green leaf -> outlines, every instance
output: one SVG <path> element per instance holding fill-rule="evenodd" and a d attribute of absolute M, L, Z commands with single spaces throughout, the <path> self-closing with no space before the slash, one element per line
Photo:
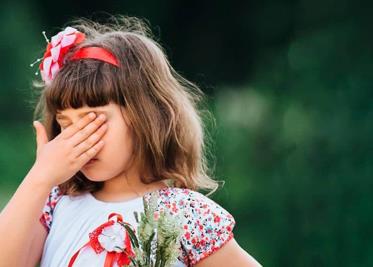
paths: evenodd
<path fill-rule="evenodd" d="M 155 231 L 153 231 L 149 239 L 148 241 L 147 239 L 147 243 L 146 241 L 144 245 L 144 250 L 146 254 L 146 261 L 149 265 L 150 261 L 151 251 L 151 244 L 153 239 L 155 235 Z"/>
<path fill-rule="evenodd" d="M 125 223 L 120 223 L 124 226 L 128 233 L 130 237 L 131 243 L 134 246 L 138 248 L 139 247 L 139 243 L 137 238 L 135 234 L 131 228 Z"/>

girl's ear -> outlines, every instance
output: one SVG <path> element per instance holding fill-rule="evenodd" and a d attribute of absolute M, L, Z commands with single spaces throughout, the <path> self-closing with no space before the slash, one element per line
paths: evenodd
<path fill-rule="evenodd" d="M 34 121 L 33 124 L 34 127 L 36 131 L 36 135 L 37 151 L 37 155 L 38 155 L 41 148 L 47 143 L 48 143 L 48 136 L 45 128 L 43 124 L 38 121 Z"/>

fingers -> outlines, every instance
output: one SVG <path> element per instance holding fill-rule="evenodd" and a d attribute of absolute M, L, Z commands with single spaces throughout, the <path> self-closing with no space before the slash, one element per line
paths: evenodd
<path fill-rule="evenodd" d="M 64 139 L 68 139 L 73 136 L 87 125 L 94 119 L 96 118 L 96 114 L 93 112 L 91 112 L 79 120 L 76 124 L 73 124 L 60 133 L 62 134 L 59 135 Z"/>
<path fill-rule="evenodd" d="M 87 140 L 97 129 L 98 128 L 105 122 L 106 118 L 104 114 L 100 114 L 95 120 L 87 125 L 81 130 L 76 133 L 72 136 L 70 141 L 71 143 L 74 147 L 79 145 Z"/>
<path fill-rule="evenodd" d="M 104 144 L 104 142 L 105 141 L 101 140 L 94 145 L 94 146 L 87 150 L 78 157 L 77 160 L 79 163 L 79 164 L 83 165 L 86 163 L 98 153 L 102 148 Z"/>
<path fill-rule="evenodd" d="M 107 129 L 107 126 L 108 125 L 104 124 L 100 126 L 99 129 L 82 142 L 75 147 L 74 150 L 75 157 L 79 157 L 90 149 L 95 146 L 97 142 L 99 142 L 102 137 L 105 133 Z"/>

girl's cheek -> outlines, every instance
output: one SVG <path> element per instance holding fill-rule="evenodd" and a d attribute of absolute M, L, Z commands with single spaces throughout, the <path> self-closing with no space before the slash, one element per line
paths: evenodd
<path fill-rule="evenodd" d="M 108 137 L 112 131 L 111 127 L 112 129 L 112 127 L 110 122 L 108 120 L 106 123 L 106 129 L 101 138 L 104 139 Z"/>

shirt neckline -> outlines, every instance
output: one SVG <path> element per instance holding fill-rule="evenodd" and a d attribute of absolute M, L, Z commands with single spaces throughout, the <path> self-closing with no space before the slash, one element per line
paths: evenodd
<path fill-rule="evenodd" d="M 105 206 L 127 205 L 135 203 L 143 200 L 145 196 L 146 196 L 158 191 L 159 192 L 170 188 L 170 186 L 167 186 L 166 184 L 166 186 L 146 193 L 142 196 L 137 197 L 129 200 L 115 202 L 111 202 L 103 201 L 99 200 L 93 196 L 91 192 L 87 192 L 87 195 L 91 201 L 92 200 L 95 203 Z"/>

